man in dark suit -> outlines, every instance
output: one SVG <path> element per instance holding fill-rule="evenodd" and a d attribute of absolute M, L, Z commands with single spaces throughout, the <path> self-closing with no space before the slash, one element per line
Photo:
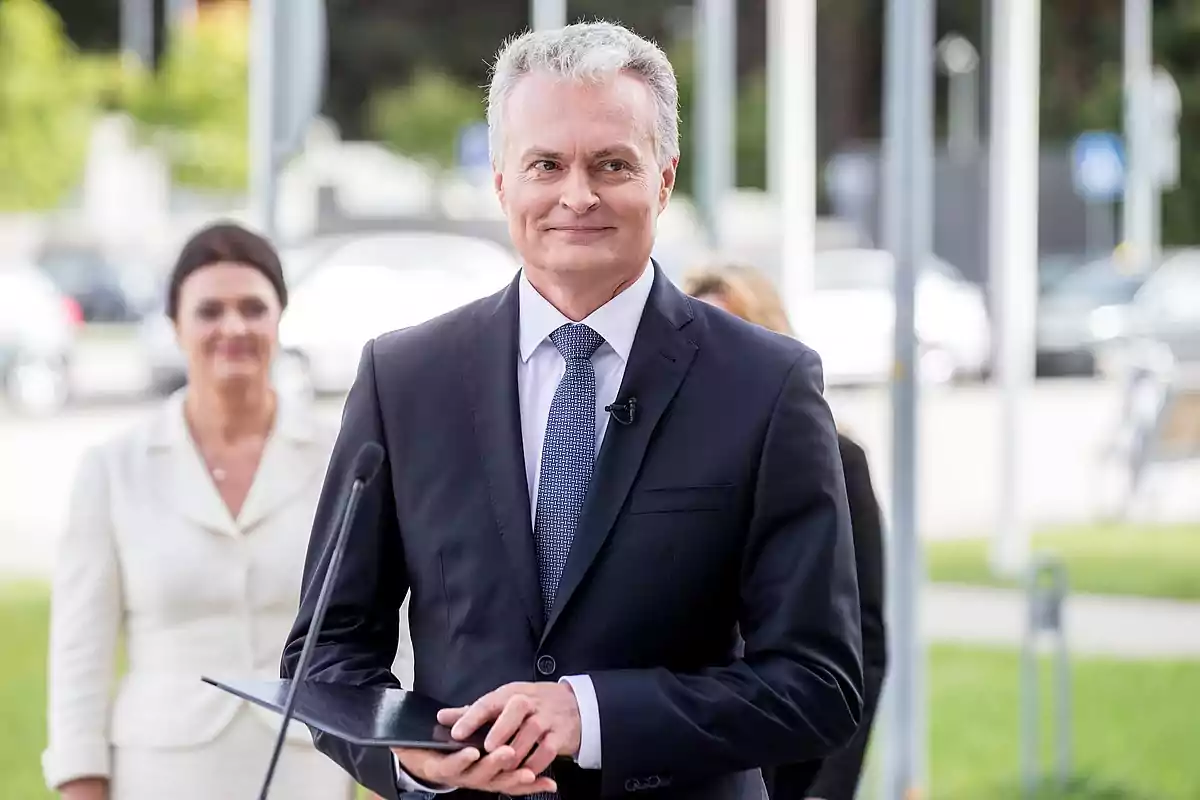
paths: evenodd
<path fill-rule="evenodd" d="M 677 90 L 671 65 L 656 46 L 615 25 L 592 23 L 525 35 L 507 44 L 497 60 L 489 100 L 496 189 L 524 268 L 506 290 L 413 328 L 381 336 L 365 347 L 315 521 L 299 614 L 284 654 L 282 675 L 291 677 L 310 625 L 344 475 L 364 442 L 381 443 L 388 458 L 364 495 L 307 679 L 360 685 L 393 685 L 398 609 L 408 594 L 416 689 L 449 704 L 440 717 L 459 738 L 491 723 L 483 752 L 376 751 L 315 734 L 317 745 L 362 783 L 387 799 L 408 791 L 594 798 L 644 792 L 656 797 L 759 800 L 765 795 L 760 767 L 821 758 L 843 746 L 856 730 L 862 710 L 863 674 L 854 551 L 836 432 L 822 393 L 821 362 L 809 348 L 686 297 L 650 259 L 657 217 L 670 201 L 678 158 Z"/>

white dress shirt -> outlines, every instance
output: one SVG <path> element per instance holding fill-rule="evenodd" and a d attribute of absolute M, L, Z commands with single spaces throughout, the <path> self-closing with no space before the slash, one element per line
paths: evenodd
<path fill-rule="evenodd" d="M 549 337 L 554 330 L 571 321 L 541 296 L 523 273 L 519 281 L 519 362 L 516 366 L 525 468 L 534 524 L 536 520 L 537 498 L 543 442 L 551 405 L 558 385 L 565 372 L 565 360 Z M 636 281 L 582 321 L 605 340 L 591 358 L 596 377 L 596 446 L 598 454 L 610 416 L 604 408 L 616 401 L 637 330 L 653 284 L 654 270 L 649 264 Z M 575 762 L 584 769 L 601 769 L 601 733 L 598 704 L 592 681 L 586 674 L 560 678 L 571 686 L 578 704 L 581 722 L 580 750 Z M 419 784 L 401 771 L 401 783 L 407 790 L 440 791 Z"/>

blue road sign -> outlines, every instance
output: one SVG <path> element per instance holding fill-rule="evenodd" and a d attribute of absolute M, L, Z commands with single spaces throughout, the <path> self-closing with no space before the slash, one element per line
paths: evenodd
<path fill-rule="evenodd" d="M 1125 162 L 1123 142 L 1118 135 L 1108 132 L 1088 132 L 1076 137 L 1071 149 L 1072 171 L 1075 191 L 1083 199 L 1089 202 L 1102 202 L 1114 200 L 1123 193 L 1125 178 Z"/>
<path fill-rule="evenodd" d="M 482 121 L 464 126 L 459 130 L 457 153 L 459 167 L 465 170 L 485 170 L 491 166 L 489 150 L 487 124 Z"/>

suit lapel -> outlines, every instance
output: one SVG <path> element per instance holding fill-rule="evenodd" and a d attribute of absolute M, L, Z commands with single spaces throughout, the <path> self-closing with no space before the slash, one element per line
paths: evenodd
<path fill-rule="evenodd" d="M 517 381 L 518 345 L 518 289 L 516 280 L 491 303 L 484 306 L 481 330 L 471 330 L 465 346 L 472 356 L 465 361 L 475 427 L 495 516 L 525 610 L 536 638 L 541 635 L 543 621 L 527 481 L 525 471 Z"/>
<path fill-rule="evenodd" d="M 698 347 L 680 329 L 693 319 L 688 298 L 669 282 L 656 264 L 654 284 L 633 343 L 618 399 L 637 398 L 636 419 L 627 427 L 610 420 L 595 467 L 578 526 L 556 594 L 555 604 L 542 636 L 544 640 L 590 568 L 611 532 L 617 517 L 639 472 L 642 461 L 659 421 L 676 394 L 693 360 Z"/>

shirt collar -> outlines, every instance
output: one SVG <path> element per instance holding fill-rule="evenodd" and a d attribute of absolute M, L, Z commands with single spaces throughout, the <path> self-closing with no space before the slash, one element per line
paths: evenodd
<path fill-rule="evenodd" d="M 622 360 L 627 362 L 641 317 L 653 284 L 655 269 L 648 263 L 640 277 L 618 294 L 582 321 L 600 335 Z M 571 321 L 539 294 L 523 271 L 519 283 L 519 333 L 520 355 L 523 362 L 527 362 L 537 348 L 555 329 Z"/>

